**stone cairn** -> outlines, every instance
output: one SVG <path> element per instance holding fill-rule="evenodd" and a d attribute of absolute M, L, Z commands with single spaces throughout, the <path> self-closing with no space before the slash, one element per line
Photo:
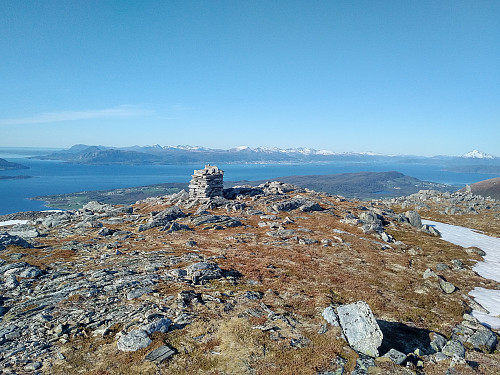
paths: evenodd
<path fill-rule="evenodd" d="M 223 177 L 224 171 L 220 170 L 217 166 L 206 165 L 204 169 L 199 170 L 195 170 L 189 185 L 189 197 L 193 200 L 200 200 L 204 201 L 208 200 L 212 197 L 221 196 L 223 195 Z"/>

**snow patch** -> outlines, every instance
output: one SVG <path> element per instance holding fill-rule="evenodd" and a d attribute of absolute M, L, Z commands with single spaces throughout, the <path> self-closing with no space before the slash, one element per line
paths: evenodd
<path fill-rule="evenodd" d="M 477 247 L 483 250 L 487 254 L 483 257 L 484 261 L 476 263 L 473 270 L 482 277 L 500 282 L 500 238 L 492 237 L 465 227 L 458 226 L 426 220 L 422 220 L 422 223 L 433 226 L 441 233 L 441 238 L 446 241 L 464 247 Z M 477 311 L 473 311 L 473 315 L 484 324 L 495 329 L 500 329 L 500 290 L 488 289 L 477 287 L 469 293 L 476 301 L 486 309 L 490 313 L 484 313 Z"/>
<path fill-rule="evenodd" d="M 7 221 L 2 221 L 0 222 L 0 226 L 10 226 L 18 224 L 24 224 L 28 223 L 28 220 L 9 220 Z"/>
<path fill-rule="evenodd" d="M 462 156 L 464 158 L 468 158 L 487 159 L 494 159 L 494 156 L 477 150 L 473 150 L 473 151 L 467 153 Z"/>

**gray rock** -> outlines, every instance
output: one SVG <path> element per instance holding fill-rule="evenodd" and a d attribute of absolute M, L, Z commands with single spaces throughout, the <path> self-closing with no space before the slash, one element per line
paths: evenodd
<path fill-rule="evenodd" d="M 136 351 L 140 349 L 145 348 L 151 344 L 152 340 L 148 337 L 148 333 L 141 329 L 136 329 L 127 334 L 121 336 L 117 342 L 117 346 L 119 350 L 124 351 Z"/>
<path fill-rule="evenodd" d="M 40 233 L 37 228 L 31 225 L 27 224 L 23 224 L 19 225 L 15 225 L 8 230 L 9 235 L 18 236 L 22 238 L 27 239 L 35 238 L 40 236 Z"/>
<path fill-rule="evenodd" d="M 307 202 L 307 203 L 299 207 L 301 211 L 306 212 L 321 211 L 323 210 L 321 206 L 318 203 L 314 202 Z"/>
<path fill-rule="evenodd" d="M 201 284 L 206 281 L 211 280 L 218 279 L 222 277 L 222 271 L 216 263 L 204 262 L 199 262 L 189 266 L 185 268 L 187 275 L 187 277 L 191 279 L 194 284 Z"/>
<path fill-rule="evenodd" d="M 441 289 L 447 294 L 449 294 L 453 293 L 456 289 L 456 288 L 453 284 L 449 282 L 444 280 L 441 277 L 439 281 Z"/>
<path fill-rule="evenodd" d="M 103 236 L 110 236 L 114 234 L 115 232 L 115 230 L 110 229 L 106 227 L 103 227 L 98 231 L 98 235 Z"/>
<path fill-rule="evenodd" d="M 19 277 L 26 278 L 37 278 L 43 274 L 43 273 L 39 268 L 35 267 L 31 267 L 24 269 L 20 274 L 19 272 Z"/>
<path fill-rule="evenodd" d="M 433 350 L 437 352 L 440 352 L 446 344 L 447 343 L 447 339 L 442 335 L 435 332 L 431 332 L 430 336 L 431 340 L 430 345 Z"/>
<path fill-rule="evenodd" d="M 174 349 L 166 345 L 163 345 L 152 351 L 146 355 L 145 360 L 151 361 L 159 364 L 160 363 L 165 361 L 172 357 L 176 352 Z"/>
<path fill-rule="evenodd" d="M 465 358 L 465 348 L 461 341 L 455 340 L 449 340 L 443 348 L 442 351 L 446 356 L 452 357 L 455 355 L 461 358 Z"/>
<path fill-rule="evenodd" d="M 267 235 L 273 237 L 277 238 L 286 239 L 292 236 L 296 233 L 295 230 L 291 229 L 279 229 L 281 230 L 274 231 L 270 231 L 266 232 Z"/>
<path fill-rule="evenodd" d="M 405 212 L 405 216 L 406 216 L 410 224 L 411 225 L 419 229 L 423 228 L 422 227 L 422 223 L 420 215 L 419 216 L 418 212 L 412 210 L 410 211 Z"/>
<path fill-rule="evenodd" d="M 433 226 L 432 226 L 425 224 L 423 226 L 422 224 L 421 230 L 426 233 L 430 234 L 437 237 L 441 237 L 441 233 Z"/>
<path fill-rule="evenodd" d="M 147 230 L 156 227 L 160 227 L 160 226 L 164 227 L 168 225 L 173 221 L 186 216 L 184 212 L 177 206 L 174 205 L 160 212 L 152 213 L 152 216 L 147 224 L 139 226 L 138 230 L 139 232 Z"/>
<path fill-rule="evenodd" d="M 166 333 L 168 330 L 171 324 L 172 323 L 170 319 L 166 318 L 161 318 L 156 320 L 141 327 L 142 331 L 143 330 L 149 334 L 156 332 Z"/>
<path fill-rule="evenodd" d="M 398 365 L 402 365 L 406 360 L 407 359 L 407 355 L 399 351 L 394 349 L 391 349 L 381 357 L 388 358 L 394 363 Z"/>
<path fill-rule="evenodd" d="M 16 235 L 12 235 L 8 233 L 4 232 L 0 234 L 0 251 L 4 250 L 9 246 L 17 246 L 25 248 L 32 248 L 34 247 L 23 238 Z"/>
<path fill-rule="evenodd" d="M 383 335 L 377 322 L 370 308 L 366 302 L 362 301 L 346 305 L 339 306 L 337 309 L 338 318 L 344 334 L 351 347 L 355 350 L 372 357 L 379 356 L 378 349 L 382 343 Z"/>
<path fill-rule="evenodd" d="M 135 289 L 127 293 L 127 299 L 130 300 L 139 298 L 145 294 L 148 294 L 154 292 L 152 291 L 154 290 L 149 287 L 143 287 L 145 288 L 141 288 Z"/>
<path fill-rule="evenodd" d="M 172 233 L 178 231 L 185 230 L 189 231 L 192 230 L 188 225 L 182 224 L 175 222 L 166 225 L 165 228 L 162 229 L 162 231 L 166 231 L 168 233 Z"/>
<path fill-rule="evenodd" d="M 443 263 L 437 263 L 435 269 L 436 267 L 436 271 L 442 271 L 449 270 L 450 268 L 449 266 Z"/>
<path fill-rule="evenodd" d="M 322 314 L 323 318 L 330 324 L 333 326 L 339 326 L 339 323 L 337 315 L 335 312 L 334 308 L 332 306 L 328 306 L 330 307 L 325 308 Z"/>
<path fill-rule="evenodd" d="M 41 367 L 42 369 L 42 363 L 38 361 L 34 362 L 31 362 L 24 366 L 24 370 L 29 371 L 35 371 L 40 369 Z"/>
<path fill-rule="evenodd" d="M 429 268 L 428 268 L 424 271 L 423 276 L 423 278 L 426 279 L 433 277 L 431 278 L 437 278 L 438 276 L 434 271 Z"/>
<path fill-rule="evenodd" d="M 463 266 L 463 262 L 461 260 L 457 259 L 452 259 L 452 263 L 454 268 L 458 270 L 460 270 L 464 268 Z"/>
<path fill-rule="evenodd" d="M 480 330 L 473 334 L 467 341 L 469 343 L 473 345 L 474 349 L 487 353 L 492 353 L 496 348 L 498 341 L 496 334 L 490 330 Z"/>
<path fill-rule="evenodd" d="M 20 285 L 19 284 L 15 275 L 9 275 L 5 277 L 5 287 L 8 289 L 13 289 Z"/>
<path fill-rule="evenodd" d="M 238 227 L 244 225 L 237 219 L 233 218 L 229 216 L 221 215 L 213 215 L 208 214 L 195 217 L 190 221 L 196 226 L 208 224 L 216 224 L 227 227 Z"/>
<path fill-rule="evenodd" d="M 465 251 L 469 254 L 476 254 L 484 257 L 486 254 L 482 249 L 475 247 L 470 247 L 465 249 Z"/>

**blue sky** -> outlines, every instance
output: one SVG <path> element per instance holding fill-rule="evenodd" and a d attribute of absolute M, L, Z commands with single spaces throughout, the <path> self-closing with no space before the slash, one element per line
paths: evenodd
<path fill-rule="evenodd" d="M 394 154 L 459 155 L 474 149 L 500 156 L 500 1 L 377 1 L 149 1 L 54 1 L 2 0 L 0 6 L 0 146 L 28 146 L 67 147 L 79 143 L 119 146 L 156 144 L 167 145 L 186 144 L 217 148 L 247 146 L 306 147 L 336 151 L 370 151 Z"/>

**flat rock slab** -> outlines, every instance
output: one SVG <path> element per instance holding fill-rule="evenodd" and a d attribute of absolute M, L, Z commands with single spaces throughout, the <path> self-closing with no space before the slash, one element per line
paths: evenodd
<path fill-rule="evenodd" d="M 340 324 L 350 346 L 355 350 L 371 357 L 379 357 L 378 349 L 382 343 L 383 335 L 377 322 L 370 308 L 366 302 L 362 301 L 346 305 L 338 306 L 337 311 Z"/>
<path fill-rule="evenodd" d="M 163 345 L 152 351 L 146 355 L 145 360 L 152 361 L 150 362 L 160 363 L 170 358 L 176 353 L 175 349 L 172 348 L 166 345 Z"/>

